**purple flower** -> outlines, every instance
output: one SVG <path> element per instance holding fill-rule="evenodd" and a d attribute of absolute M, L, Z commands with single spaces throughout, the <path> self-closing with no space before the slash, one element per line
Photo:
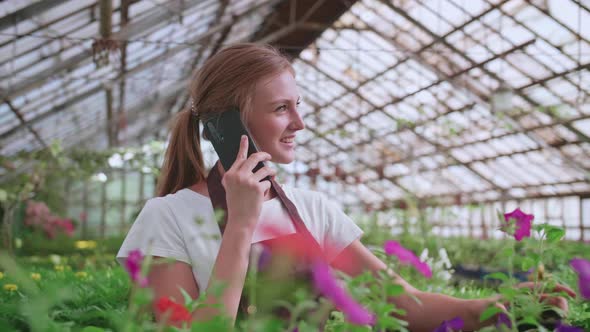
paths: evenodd
<path fill-rule="evenodd" d="M 131 278 L 134 282 L 140 285 L 140 287 L 146 287 L 148 283 L 146 278 L 141 275 L 141 267 L 143 260 L 143 255 L 139 249 L 136 249 L 129 252 L 125 262 L 125 267 Z"/>
<path fill-rule="evenodd" d="M 414 253 L 407 249 L 403 247 L 397 242 L 393 240 L 387 240 L 384 244 L 384 250 L 387 255 L 395 255 L 402 264 L 411 264 L 423 275 L 428 278 L 432 278 L 432 272 L 429 266 L 425 263 L 420 261 L 418 257 Z"/>
<path fill-rule="evenodd" d="M 556 327 L 555 332 L 583 332 L 585 331 L 581 328 L 572 326 L 565 325 L 560 322 L 558 322 Z"/>
<path fill-rule="evenodd" d="M 512 328 L 512 324 L 510 319 L 508 315 L 504 313 L 500 313 L 497 318 L 496 328 L 501 329 L 503 324 L 506 328 L 510 329 Z"/>
<path fill-rule="evenodd" d="M 448 321 L 443 321 L 443 323 L 432 332 L 449 332 L 458 331 L 462 329 L 464 325 L 464 324 L 463 320 L 459 317 L 457 317 L 453 319 Z"/>
<path fill-rule="evenodd" d="M 532 220 L 534 219 L 534 215 L 530 215 L 523 212 L 518 208 L 512 212 L 503 214 L 507 225 L 511 225 L 511 220 L 514 220 L 516 225 L 515 232 L 513 235 L 517 241 L 521 241 L 525 237 L 530 237 L 531 231 Z"/>
<path fill-rule="evenodd" d="M 345 289 L 340 286 L 337 281 L 331 273 L 329 267 L 325 262 L 317 261 L 312 266 L 312 276 L 314 284 L 318 291 L 327 298 L 330 299 L 337 309 L 342 311 L 349 322 L 359 325 L 373 325 L 376 317 L 357 302 L 347 293 Z"/>
<path fill-rule="evenodd" d="M 590 261 L 586 260 L 582 258 L 575 258 L 570 261 L 571 266 L 578 275 L 579 280 L 578 283 L 581 296 L 585 299 L 590 300 Z"/>

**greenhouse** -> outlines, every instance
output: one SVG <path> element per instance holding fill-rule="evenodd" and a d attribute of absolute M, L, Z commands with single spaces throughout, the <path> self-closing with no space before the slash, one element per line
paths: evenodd
<path fill-rule="evenodd" d="M 584 0 L 11 0 L 0 2 L 0 331 L 590 331 L 590 1 Z"/>

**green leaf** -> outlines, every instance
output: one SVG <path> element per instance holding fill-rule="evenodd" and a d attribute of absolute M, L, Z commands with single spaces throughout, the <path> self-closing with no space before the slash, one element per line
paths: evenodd
<path fill-rule="evenodd" d="M 521 268 L 523 271 L 527 271 L 531 268 L 536 265 L 535 262 L 535 260 L 527 256 L 525 257 L 524 257 L 522 262 L 521 264 Z"/>
<path fill-rule="evenodd" d="M 553 227 L 547 231 L 547 239 L 550 243 L 554 243 L 558 242 L 563 238 L 565 234 L 565 230 L 561 228 L 557 227 Z"/>
<path fill-rule="evenodd" d="M 404 293 L 404 289 L 401 285 L 393 283 L 385 286 L 385 291 L 388 297 L 389 296 L 398 296 Z"/>
<path fill-rule="evenodd" d="M 515 297 L 517 295 L 518 291 L 511 287 L 500 287 L 499 290 L 500 293 L 509 299 L 511 299 Z"/>
<path fill-rule="evenodd" d="M 487 320 L 499 313 L 504 312 L 499 308 L 494 306 L 490 306 L 483 311 L 480 316 L 480 322 L 486 321 Z"/>
<path fill-rule="evenodd" d="M 519 325 L 529 324 L 537 326 L 539 326 L 539 324 L 535 318 L 531 316 L 527 316 L 525 317 L 519 321 Z"/>
<path fill-rule="evenodd" d="M 190 306 L 193 301 L 192 297 L 185 291 L 182 287 L 178 286 L 179 289 L 182 294 L 184 301 L 185 306 Z"/>
<path fill-rule="evenodd" d="M 497 214 L 498 220 L 500 223 L 500 225 L 502 225 L 506 223 L 506 221 L 504 215 L 500 210 L 496 210 Z"/>
<path fill-rule="evenodd" d="M 151 290 L 150 289 L 138 288 L 133 299 L 134 303 L 138 305 L 139 306 L 141 306 L 149 304 L 153 301 L 153 294 Z"/>
<path fill-rule="evenodd" d="M 93 326 L 87 326 L 82 329 L 81 332 L 104 332 L 105 330 L 101 328 Z"/>
<path fill-rule="evenodd" d="M 507 247 L 501 250 L 500 257 L 512 257 L 514 255 L 514 251 L 512 247 Z"/>
<path fill-rule="evenodd" d="M 483 278 L 487 279 L 497 279 L 502 281 L 506 281 L 509 279 L 507 275 L 505 273 L 501 272 L 496 272 L 488 274 Z"/>
<path fill-rule="evenodd" d="M 538 265 L 541 261 L 541 256 L 539 254 L 532 252 L 528 252 L 527 254 L 527 258 L 528 257 L 534 261 L 534 266 Z"/>

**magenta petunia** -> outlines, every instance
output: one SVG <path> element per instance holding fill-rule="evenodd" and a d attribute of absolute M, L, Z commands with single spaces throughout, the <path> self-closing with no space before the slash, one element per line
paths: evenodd
<path fill-rule="evenodd" d="M 570 265 L 578 275 L 578 283 L 581 297 L 585 299 L 590 300 L 590 261 L 582 258 L 575 258 L 570 261 Z"/>
<path fill-rule="evenodd" d="M 419 258 L 411 251 L 407 249 L 402 246 L 397 242 L 393 240 L 387 240 L 384 244 L 384 250 L 387 255 L 393 255 L 397 257 L 399 261 L 403 264 L 411 264 L 423 275 L 428 278 L 432 278 L 432 272 L 429 266 L 425 263 L 419 260 Z"/>
<path fill-rule="evenodd" d="M 443 323 L 432 332 L 450 332 L 459 331 L 463 328 L 464 324 L 464 321 L 459 317 L 455 317 L 455 318 L 448 321 L 443 321 Z"/>
<path fill-rule="evenodd" d="M 349 322 L 359 325 L 373 325 L 375 322 L 375 316 L 352 298 L 346 291 L 345 289 L 340 286 L 335 278 L 332 274 L 328 265 L 324 262 L 320 261 L 316 261 L 312 266 L 312 276 L 314 284 L 318 291 L 332 302 L 338 310 L 342 311 Z"/>
<path fill-rule="evenodd" d="M 146 287 L 148 283 L 146 278 L 141 275 L 141 267 L 143 260 L 143 255 L 139 249 L 136 249 L 129 252 L 125 262 L 125 267 L 131 278 L 131 279 L 141 287 Z"/>
<path fill-rule="evenodd" d="M 567 325 L 563 324 L 560 322 L 559 321 L 556 327 L 555 332 L 583 332 L 585 331 L 581 328 Z"/>
<path fill-rule="evenodd" d="M 503 325 L 504 326 L 509 329 L 513 328 L 512 327 L 512 324 L 510 319 L 508 315 L 504 313 L 500 313 L 497 318 L 496 327 L 497 329 L 501 329 Z"/>
<path fill-rule="evenodd" d="M 522 211 L 517 207 L 515 210 L 509 213 L 505 213 L 504 216 L 506 223 L 509 224 L 511 219 L 515 221 L 515 230 L 514 237 L 517 241 L 521 241 L 525 237 L 530 237 L 531 233 L 532 220 L 534 219 L 534 215 L 527 214 Z"/>

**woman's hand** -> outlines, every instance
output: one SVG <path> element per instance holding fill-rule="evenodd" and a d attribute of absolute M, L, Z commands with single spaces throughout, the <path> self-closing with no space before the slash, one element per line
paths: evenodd
<path fill-rule="evenodd" d="M 565 316 L 568 312 L 568 302 L 565 297 L 553 294 L 544 293 L 540 295 L 539 300 L 551 306 L 554 306 L 562 311 Z M 570 288 L 561 284 L 557 284 L 552 291 L 552 293 L 564 293 L 572 297 L 576 297 L 576 293 Z M 533 290 L 536 288 L 540 287 L 540 285 L 533 282 L 524 282 L 516 285 L 517 288 L 527 288 Z M 503 311 L 507 311 L 506 307 L 507 303 L 502 303 L 501 296 L 498 296 L 496 300 L 495 306 L 503 310 Z"/>
<path fill-rule="evenodd" d="M 248 230 L 253 231 L 258 220 L 262 205 L 264 201 L 265 192 L 269 190 L 271 185 L 270 181 L 260 181 L 268 176 L 274 176 L 276 171 L 266 166 L 260 169 L 255 173 L 251 173 L 259 162 L 270 160 L 272 156 L 265 152 L 258 152 L 253 154 L 247 158 L 248 144 L 247 136 L 243 135 L 240 142 L 240 148 L 236 159 L 233 165 L 224 174 L 221 182 L 226 192 L 226 198 L 228 210 L 228 227 L 244 227 Z"/>
<path fill-rule="evenodd" d="M 543 302 L 556 307 L 562 310 L 564 314 L 568 314 L 568 302 L 565 297 L 552 294 L 544 293 L 540 295 L 540 300 Z M 576 297 L 576 293 L 570 288 L 560 284 L 556 284 L 551 293 L 565 293 L 571 297 Z M 535 282 L 525 282 L 517 284 L 517 288 L 527 288 L 532 290 L 539 287 Z"/>

